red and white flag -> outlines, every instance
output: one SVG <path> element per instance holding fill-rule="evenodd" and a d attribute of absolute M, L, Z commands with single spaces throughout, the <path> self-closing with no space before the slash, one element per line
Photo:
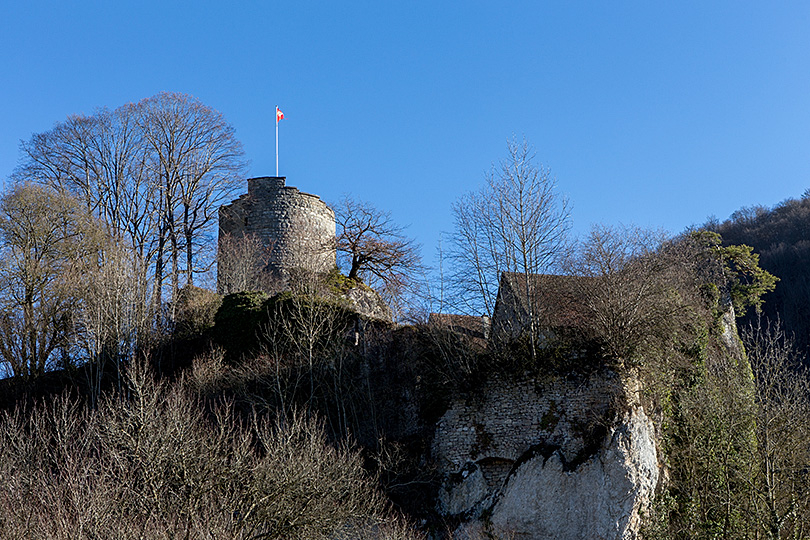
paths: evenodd
<path fill-rule="evenodd" d="M 283 112 L 276 105 L 276 120 L 275 124 L 276 140 L 276 177 L 278 177 L 278 124 L 280 120 L 284 118 Z"/>

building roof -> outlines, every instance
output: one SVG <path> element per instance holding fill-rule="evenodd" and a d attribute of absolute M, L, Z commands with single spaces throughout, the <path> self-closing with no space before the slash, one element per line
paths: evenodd
<path fill-rule="evenodd" d="M 487 328 L 489 324 L 488 318 L 456 314 L 452 314 L 430 313 L 428 321 L 429 325 L 449 328 L 474 337 L 484 337 Z"/>
<path fill-rule="evenodd" d="M 456 333 L 470 338 L 472 342 L 480 347 L 486 347 L 486 343 L 489 336 L 491 321 L 489 317 L 482 317 L 454 314 L 450 314 L 430 313 L 428 320 L 428 327 L 446 329 Z"/>
<path fill-rule="evenodd" d="M 529 313 L 528 299 L 531 299 L 532 313 L 541 327 L 552 328 L 580 328 L 586 323 L 587 311 L 584 301 L 588 281 L 592 278 L 566 275 L 530 274 L 504 272 L 501 277 L 499 292 L 496 302 L 494 318 L 513 317 L 519 319 L 511 323 L 526 324 Z M 496 321 L 500 326 L 505 327 L 507 321 Z M 527 278 L 529 293 L 527 297 Z"/>

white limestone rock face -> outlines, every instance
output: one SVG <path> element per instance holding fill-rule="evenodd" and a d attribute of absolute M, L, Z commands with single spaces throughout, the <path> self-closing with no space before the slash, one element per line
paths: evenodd
<path fill-rule="evenodd" d="M 363 316 L 370 319 L 391 322 L 392 318 L 391 310 L 377 292 L 367 288 L 355 287 L 347 291 L 343 296 L 349 303 L 351 309 Z"/>
<path fill-rule="evenodd" d="M 441 512 L 447 515 L 463 514 L 472 511 L 486 499 L 488 493 L 486 480 L 480 468 L 471 464 L 459 472 L 454 482 L 447 484 L 441 488 L 438 498 Z"/>
<path fill-rule="evenodd" d="M 474 396 L 454 402 L 437 424 L 431 452 L 445 478 L 438 497 L 438 511 L 461 520 L 457 538 L 474 538 L 483 529 L 506 538 L 533 540 L 559 540 L 589 538 L 630 540 L 638 538 L 643 515 L 648 509 L 659 478 L 654 423 L 645 413 L 639 400 L 640 388 L 636 379 L 602 371 L 583 378 L 558 378 L 553 380 L 491 381 Z"/>
<path fill-rule="evenodd" d="M 492 512 L 491 523 L 495 532 L 515 534 L 515 538 L 538 540 L 557 540 L 591 538 L 608 539 L 636 539 L 641 525 L 641 513 L 647 509 L 659 477 L 653 423 L 638 406 L 610 434 L 597 455 L 570 471 L 565 470 L 560 454 L 556 452 L 547 458 L 537 454 L 518 466 L 509 479 Z"/>

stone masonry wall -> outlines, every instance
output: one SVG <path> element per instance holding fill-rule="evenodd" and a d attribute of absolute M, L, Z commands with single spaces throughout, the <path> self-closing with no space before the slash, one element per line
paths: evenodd
<path fill-rule="evenodd" d="M 461 519 L 461 529 L 470 534 L 481 527 L 494 527 L 492 531 L 532 540 L 587 538 L 627 539 L 636 537 L 641 516 L 659 479 L 653 424 L 645 415 L 638 398 L 637 381 L 607 371 L 581 377 L 511 380 L 492 379 L 475 395 L 454 401 L 436 425 L 431 452 L 443 480 L 438 496 L 439 513 Z"/>
<path fill-rule="evenodd" d="M 275 278 L 286 279 L 292 269 L 301 268 L 317 272 L 330 271 L 335 265 L 336 259 L 334 246 L 335 232 L 335 219 L 333 210 L 317 196 L 301 192 L 297 188 L 285 186 L 285 177 L 257 177 L 248 180 L 248 193 L 229 204 L 221 207 L 219 213 L 219 229 L 220 239 L 229 234 L 234 236 L 254 234 L 261 239 L 265 246 L 270 248 L 270 260 L 265 270 Z M 219 276 L 220 284 L 224 277 Z"/>
<path fill-rule="evenodd" d="M 482 393 L 454 403 L 437 423 L 432 453 L 439 459 L 439 467 L 446 472 L 458 470 L 471 459 L 494 458 L 514 462 L 531 447 L 540 444 L 559 447 L 565 459 L 573 461 L 586 445 L 583 435 L 586 429 L 612 420 L 609 416 L 615 407 L 615 399 L 623 393 L 620 377 L 600 375 L 583 380 L 570 380 L 563 378 L 545 382 L 530 379 L 519 381 L 491 380 Z"/>

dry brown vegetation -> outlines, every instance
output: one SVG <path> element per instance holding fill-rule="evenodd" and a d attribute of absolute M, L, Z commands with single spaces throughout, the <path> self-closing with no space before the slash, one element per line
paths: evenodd
<path fill-rule="evenodd" d="M 392 518 L 371 477 L 364 471 L 359 454 L 346 446 L 329 444 L 319 423 L 302 415 L 236 417 L 227 401 L 208 408 L 181 383 L 156 382 L 142 367 L 134 367 L 127 373 L 125 393 L 103 398 L 95 411 L 66 396 L 30 410 L 19 409 L 0 418 L 0 537 L 7 539 L 128 538 L 154 539 L 343 538 L 415 539 L 408 525 Z"/>

